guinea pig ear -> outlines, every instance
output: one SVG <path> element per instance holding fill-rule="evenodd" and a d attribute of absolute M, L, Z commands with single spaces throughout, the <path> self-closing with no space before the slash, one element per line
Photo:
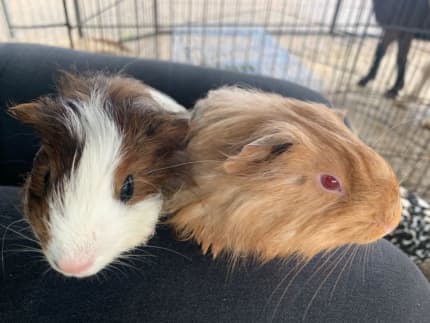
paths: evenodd
<path fill-rule="evenodd" d="M 262 162 L 268 161 L 285 152 L 293 145 L 292 140 L 281 134 L 272 134 L 261 137 L 242 147 L 241 151 L 236 155 L 229 157 L 223 164 L 223 168 L 226 173 L 231 174 L 238 173 L 255 166 Z"/>
<path fill-rule="evenodd" d="M 67 131 L 65 128 L 58 125 L 59 120 L 58 117 L 61 113 L 62 107 L 53 105 L 49 100 L 26 103 L 8 108 L 8 113 L 14 118 L 25 124 L 30 125 L 41 140 L 42 146 L 48 142 L 56 142 L 59 135 L 67 135 Z"/>
<path fill-rule="evenodd" d="M 170 134 L 174 140 L 184 140 L 187 135 L 188 135 L 189 127 L 189 118 L 184 117 L 182 118 L 177 118 L 173 119 L 170 123 L 170 127 L 171 131 Z"/>
<path fill-rule="evenodd" d="M 166 118 L 165 116 L 158 120 L 153 120 L 152 124 L 148 124 L 145 130 L 145 134 L 148 136 L 156 136 L 161 139 L 160 151 L 171 151 L 181 150 L 185 149 L 186 143 L 186 138 L 188 134 L 189 128 L 189 118 L 180 116 L 175 116 L 170 115 Z M 167 152 L 166 155 L 170 155 Z"/>
<path fill-rule="evenodd" d="M 36 102 L 30 102 L 32 103 L 27 103 L 16 105 L 18 106 L 10 107 L 8 109 L 8 114 L 12 116 L 14 118 L 25 124 L 32 125 L 39 123 L 41 120 L 41 116 L 42 114 L 40 112 L 41 104 Z"/>

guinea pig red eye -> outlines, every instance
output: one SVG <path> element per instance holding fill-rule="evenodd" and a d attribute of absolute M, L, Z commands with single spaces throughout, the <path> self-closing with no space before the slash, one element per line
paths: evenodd
<path fill-rule="evenodd" d="M 320 182 L 323 188 L 329 191 L 335 191 L 342 192 L 340 183 L 337 178 L 331 175 L 325 174 L 321 175 L 320 176 Z"/>

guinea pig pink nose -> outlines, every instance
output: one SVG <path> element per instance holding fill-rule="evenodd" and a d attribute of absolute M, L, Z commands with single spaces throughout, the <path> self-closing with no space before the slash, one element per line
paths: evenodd
<path fill-rule="evenodd" d="M 64 258 L 66 259 L 61 259 L 57 264 L 58 268 L 65 273 L 70 274 L 79 274 L 85 271 L 91 267 L 94 261 L 95 260 L 93 258 L 71 259 Z"/>
<path fill-rule="evenodd" d="M 390 233 L 395 230 L 395 228 L 398 226 L 396 225 L 384 225 L 383 227 L 385 234 L 386 235 Z"/>

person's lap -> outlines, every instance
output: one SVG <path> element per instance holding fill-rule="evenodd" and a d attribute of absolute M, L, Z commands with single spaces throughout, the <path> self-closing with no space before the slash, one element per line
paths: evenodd
<path fill-rule="evenodd" d="M 430 287 L 424 277 L 405 255 L 384 240 L 365 248 L 345 248 L 331 253 L 324 258 L 316 258 L 303 268 L 292 261 L 282 261 L 259 265 L 246 261 L 233 268 L 226 258 L 215 260 L 203 255 L 194 243 L 177 241 L 169 229 L 160 227 L 148 247 L 136 252 L 126 264 L 118 264 L 96 276 L 81 280 L 66 278 L 51 270 L 41 254 L 34 250 L 38 244 L 27 239 L 32 234 L 20 215 L 17 188 L 0 186 L 0 227 L 2 267 L 0 281 L 0 322 L 268 322 L 427 322 L 430 311 Z M 189 107 L 209 89 L 228 83 L 244 83 L 298 98 L 328 103 L 320 95 L 288 82 L 235 73 L 204 69 L 167 63 L 73 52 L 69 50 L 37 46 L 0 44 L 0 109 L 4 109 L 9 102 L 24 102 L 51 91 L 53 76 L 59 69 L 92 70 L 109 69 L 116 71 L 121 69 L 171 95 L 181 103 Z M 16 185 L 20 175 L 29 170 L 37 143 L 31 131 L 0 112 L 0 185 Z"/>
<path fill-rule="evenodd" d="M 95 277 L 80 280 L 63 277 L 49 268 L 48 264 L 40 259 L 40 254 L 31 252 L 38 245 L 27 239 L 31 234 L 18 211 L 19 203 L 17 188 L 0 187 L 0 235 L 2 239 L 2 271 L 0 301 L 0 322 L 264 322 L 268 321 L 281 322 L 424 322 L 430 310 L 430 287 L 416 267 L 399 251 L 386 241 L 381 241 L 366 248 L 345 248 L 313 261 L 303 268 L 292 261 L 271 263 L 259 265 L 246 261 L 232 268 L 226 259 L 213 260 L 208 256 L 201 256 L 198 246 L 188 242 L 175 241 L 173 234 L 166 228 L 159 228 L 156 235 L 143 250 L 132 253 L 139 256 L 126 261 L 127 265 L 116 264 Z"/>

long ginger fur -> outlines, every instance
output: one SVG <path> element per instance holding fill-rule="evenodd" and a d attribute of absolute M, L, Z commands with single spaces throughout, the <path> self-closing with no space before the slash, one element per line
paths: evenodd
<path fill-rule="evenodd" d="M 351 243 L 363 244 L 371 242 L 383 236 L 386 228 L 397 226 L 400 216 L 400 202 L 397 180 L 391 168 L 378 154 L 368 147 L 349 131 L 337 114 L 323 105 L 284 98 L 278 95 L 233 87 L 227 87 L 210 92 L 207 97 L 197 102 L 191 122 L 188 140 L 187 152 L 192 163 L 192 175 L 195 184 L 182 187 L 166 205 L 166 211 L 174 214 L 166 221 L 172 225 L 183 239 L 192 239 L 200 244 L 204 253 L 210 251 L 215 256 L 221 253 L 227 253 L 235 259 L 244 255 L 252 255 L 264 262 L 274 258 L 296 255 L 307 260 L 317 253 Z M 327 192 L 321 189 L 317 180 L 319 173 L 334 175 L 342 184 L 342 192 Z"/>

